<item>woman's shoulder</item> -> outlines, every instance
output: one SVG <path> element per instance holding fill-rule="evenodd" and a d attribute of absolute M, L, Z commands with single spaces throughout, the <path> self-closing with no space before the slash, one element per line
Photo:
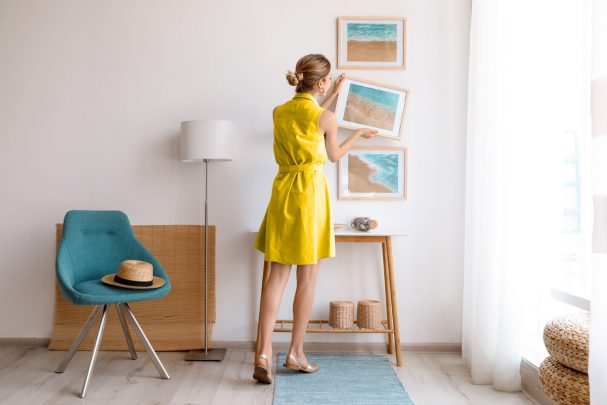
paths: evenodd
<path fill-rule="evenodd" d="M 287 100 L 281 104 L 277 105 L 274 109 L 275 111 L 280 109 L 284 109 L 287 108 L 293 104 L 294 100 L 295 99 L 291 99 Z"/>
<path fill-rule="evenodd" d="M 276 114 L 283 114 L 287 113 L 292 109 L 293 105 L 293 99 L 290 99 L 285 102 L 274 107 L 273 112 L 273 116 L 276 116 Z"/>
<path fill-rule="evenodd" d="M 321 129 L 325 130 L 335 124 L 336 125 L 337 120 L 334 112 L 328 109 L 323 108 L 319 116 L 318 124 Z"/>
<path fill-rule="evenodd" d="M 288 102 L 285 102 L 285 103 L 278 105 L 277 106 L 273 108 L 272 114 L 273 118 L 274 118 L 283 111 L 284 111 Z"/>

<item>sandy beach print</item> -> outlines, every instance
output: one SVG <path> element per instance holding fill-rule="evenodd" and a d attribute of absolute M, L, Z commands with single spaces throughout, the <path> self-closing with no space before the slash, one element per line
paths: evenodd
<path fill-rule="evenodd" d="M 398 156 L 394 154 L 348 154 L 348 191 L 352 193 L 368 193 L 372 192 L 387 193 L 394 193 L 398 192 Z"/>
<path fill-rule="evenodd" d="M 393 129 L 399 100 L 399 95 L 395 93 L 369 87 L 359 85 L 351 83 L 344 112 L 344 120 L 363 125 L 366 125 L 391 131 Z"/>
<path fill-rule="evenodd" d="M 397 62 L 397 24 L 391 23 L 375 23 L 371 24 L 361 23 L 347 23 L 347 58 L 348 62 Z"/>

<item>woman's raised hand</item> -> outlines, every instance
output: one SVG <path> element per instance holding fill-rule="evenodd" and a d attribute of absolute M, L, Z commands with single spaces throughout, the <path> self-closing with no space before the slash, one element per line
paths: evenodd
<path fill-rule="evenodd" d="M 329 92 L 320 104 L 324 108 L 329 108 L 333 102 L 334 102 L 338 95 L 345 77 L 345 74 L 340 74 L 336 79 L 330 89 Z"/>
<path fill-rule="evenodd" d="M 345 74 L 343 73 L 336 78 L 336 79 L 333 85 L 333 88 L 332 93 L 336 95 L 338 94 L 341 89 L 341 87 L 345 78 Z"/>

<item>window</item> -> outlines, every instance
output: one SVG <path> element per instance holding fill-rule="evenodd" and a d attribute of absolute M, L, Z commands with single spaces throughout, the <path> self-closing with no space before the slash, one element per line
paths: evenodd
<path fill-rule="evenodd" d="M 563 132 L 564 138 L 563 147 L 564 145 L 564 164 L 563 169 L 564 191 L 564 200 L 565 204 L 564 211 L 564 233 L 571 235 L 579 235 L 581 228 L 580 191 L 579 153 L 578 150 L 578 132 L 571 130 Z"/>
<path fill-rule="evenodd" d="M 591 281 L 592 200 L 591 189 L 590 146 L 591 142 L 590 127 L 590 1 L 570 1 L 554 3 L 553 7 L 565 16 L 567 34 L 561 44 L 564 56 L 558 68 L 561 73 L 558 84 L 562 91 L 562 98 L 557 101 L 563 104 L 565 113 L 554 117 L 560 127 L 560 132 L 555 134 L 554 140 L 562 145 L 562 228 L 560 265 L 546 272 L 545 289 L 538 292 L 537 300 L 540 310 L 532 315 L 533 320 L 525 329 L 525 341 L 524 358 L 537 365 L 547 356 L 542 337 L 545 323 L 553 317 L 589 310 L 590 305 Z"/>
<path fill-rule="evenodd" d="M 586 137 L 588 133 L 582 120 L 577 126 L 579 130 L 568 130 L 563 132 L 563 235 L 562 267 L 556 273 L 551 285 L 553 298 L 572 304 L 583 302 L 590 296 L 590 284 L 589 245 L 591 225 L 584 220 L 590 208 L 590 190 L 583 180 L 590 177 L 581 175 L 589 154 L 584 152 L 589 141 Z M 577 301 L 571 301 L 572 297 L 578 297 Z M 586 309 L 585 303 L 582 308 Z"/>

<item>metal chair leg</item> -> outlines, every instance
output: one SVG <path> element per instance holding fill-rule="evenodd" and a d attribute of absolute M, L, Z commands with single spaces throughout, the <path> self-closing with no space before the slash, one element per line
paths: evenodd
<path fill-rule="evenodd" d="M 125 314 L 132 324 L 139 338 L 143 344 L 148 354 L 152 359 L 153 363 L 160 375 L 164 379 L 170 379 L 170 377 L 157 355 L 138 322 L 135 317 L 127 302 L 122 305 L 125 310 Z"/>
<path fill-rule="evenodd" d="M 88 370 L 85 379 L 80 397 L 83 398 L 85 397 L 89 382 L 92 375 L 92 372 L 95 365 L 98 354 L 105 325 L 107 319 L 108 305 L 103 305 L 103 310 L 98 332 L 95 341 Z"/>
<path fill-rule="evenodd" d="M 95 306 L 95 307 L 76 338 L 73 342 L 68 351 L 55 371 L 57 373 L 63 373 L 72 359 L 75 353 L 78 349 L 90 330 L 92 326 L 96 320 L 103 306 Z"/>
<path fill-rule="evenodd" d="M 119 319 L 121 325 L 124 333 L 131 357 L 133 360 L 137 359 L 137 354 L 134 347 L 133 343 L 125 317 L 121 305 L 123 304 L 116 304 L 115 306 Z"/>

